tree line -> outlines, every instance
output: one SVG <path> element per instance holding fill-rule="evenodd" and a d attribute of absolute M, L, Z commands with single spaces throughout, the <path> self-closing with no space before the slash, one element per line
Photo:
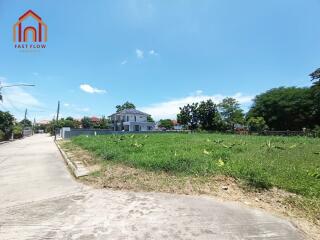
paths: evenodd
<path fill-rule="evenodd" d="M 235 130 L 235 126 L 244 126 L 253 131 L 261 131 L 266 129 L 279 131 L 290 130 L 300 131 L 303 129 L 320 129 L 320 68 L 310 74 L 311 79 L 313 83 L 311 87 L 284 87 L 274 88 L 256 96 L 248 113 L 244 114 L 238 102 L 232 98 L 224 98 L 221 103 L 216 104 L 211 100 L 203 101 L 199 103 L 192 103 L 180 108 L 180 113 L 176 116 L 179 123 L 185 125 L 188 129 L 193 130 L 199 129 L 213 131 Z"/>

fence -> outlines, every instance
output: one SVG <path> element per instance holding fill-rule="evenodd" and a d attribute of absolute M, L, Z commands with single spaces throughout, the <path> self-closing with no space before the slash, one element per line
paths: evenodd
<path fill-rule="evenodd" d="M 23 132 L 23 137 L 27 137 L 32 135 L 33 133 L 32 129 L 24 129 Z"/>
<path fill-rule="evenodd" d="M 136 134 L 169 133 L 192 133 L 192 131 L 186 130 L 180 130 L 158 131 L 129 131 L 131 132 L 125 131 L 116 131 L 105 129 L 79 129 L 64 128 L 60 129 L 56 129 L 56 134 L 60 136 L 61 138 L 66 139 L 67 139 L 81 135 L 94 136 L 98 135 L 119 134 Z M 253 135 L 276 136 L 299 136 L 316 137 L 320 137 L 315 133 L 317 132 L 309 131 L 268 131 L 258 132 L 246 131 L 242 130 L 244 131 L 224 132 L 225 133 L 233 134 L 248 135 Z M 208 132 L 202 132 L 205 133 L 210 133 Z"/>
<path fill-rule="evenodd" d="M 99 135 L 118 134 L 138 134 L 167 133 L 177 132 L 184 133 L 188 133 L 192 131 L 171 130 L 169 131 L 129 131 L 131 132 L 125 131 L 116 131 L 105 129 L 76 129 L 66 128 L 62 128 L 60 129 L 56 129 L 56 134 L 62 138 L 67 139 L 81 135 L 94 136 Z"/>
<path fill-rule="evenodd" d="M 234 133 L 242 135 L 255 135 L 274 136 L 300 136 L 315 137 L 319 137 L 317 133 L 314 131 L 288 131 L 290 130 L 284 131 L 270 131 L 268 130 L 260 132 L 255 132 L 243 130 L 244 131 L 235 131 Z"/>

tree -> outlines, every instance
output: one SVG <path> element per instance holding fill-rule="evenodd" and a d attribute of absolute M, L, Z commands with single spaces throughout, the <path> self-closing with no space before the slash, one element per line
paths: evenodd
<path fill-rule="evenodd" d="M 159 126 L 168 130 L 173 128 L 173 123 L 171 119 L 161 119 L 159 122 Z"/>
<path fill-rule="evenodd" d="M 57 124 L 59 128 L 66 127 L 74 128 L 78 128 L 80 127 L 80 123 L 79 121 L 72 118 L 73 117 L 68 117 L 65 119 L 61 118 L 63 119 L 58 120 L 58 124 Z"/>
<path fill-rule="evenodd" d="M 0 111 L 0 131 L 3 133 L 1 134 L 3 139 L 9 139 L 11 135 L 12 129 L 13 128 L 15 119 L 14 119 L 13 115 L 12 115 L 8 112 L 6 112 Z"/>
<path fill-rule="evenodd" d="M 153 117 L 152 119 L 151 115 L 148 115 L 147 117 L 147 121 L 150 122 L 154 122 Z"/>
<path fill-rule="evenodd" d="M 31 127 L 32 126 L 32 122 L 28 119 L 22 119 L 24 120 L 20 121 L 20 124 L 24 127 Z"/>
<path fill-rule="evenodd" d="M 202 101 L 198 106 L 197 109 L 197 114 L 201 128 L 204 130 L 218 130 L 221 122 L 221 118 L 216 104 L 210 99 L 206 101 Z"/>
<path fill-rule="evenodd" d="M 189 104 L 181 108 L 180 107 L 180 112 L 177 116 L 177 120 L 180 124 L 185 125 L 187 125 L 189 129 L 194 130 L 200 127 L 205 130 L 216 130 L 220 129 L 221 125 L 221 117 L 218 111 L 217 105 L 213 103 L 214 102 L 210 99 L 206 101 L 202 101 L 199 105 L 199 103 L 195 103 Z"/>
<path fill-rule="evenodd" d="M 309 75 L 312 79 L 312 81 L 315 81 L 315 85 L 316 84 L 320 82 L 320 68 L 317 69 L 313 72 L 310 74 Z"/>
<path fill-rule="evenodd" d="M 116 107 L 117 111 L 115 112 L 119 112 L 125 109 L 134 109 L 136 108 L 134 104 L 130 102 L 126 101 L 125 103 L 121 105 L 117 105 Z"/>
<path fill-rule="evenodd" d="M 92 123 L 90 118 L 85 116 L 85 118 L 84 116 L 81 120 L 81 123 L 83 128 L 91 128 L 93 127 L 93 123 Z"/>
<path fill-rule="evenodd" d="M 228 128 L 229 129 L 234 130 L 234 125 L 237 124 L 243 124 L 244 122 L 244 116 L 243 111 L 240 107 L 240 105 L 237 101 L 236 99 L 227 97 L 228 98 L 224 98 L 220 104 L 218 106 L 222 117 L 226 124 Z"/>
<path fill-rule="evenodd" d="M 104 117 L 106 116 L 102 116 L 102 117 L 99 122 L 99 128 L 102 129 L 108 129 L 110 126 L 110 122 L 109 120 Z"/>
<path fill-rule="evenodd" d="M 313 84 L 311 88 L 311 92 L 314 104 L 313 105 L 313 112 L 312 110 L 313 117 L 312 115 L 314 125 L 319 125 L 320 123 L 320 68 L 319 68 L 312 73 L 309 76 L 312 78 Z"/>
<path fill-rule="evenodd" d="M 281 87 L 272 89 L 255 97 L 253 105 L 250 110 L 247 117 L 248 119 L 251 117 L 263 117 L 263 118 L 270 129 L 279 130 L 300 130 L 305 127 L 313 127 L 313 121 L 312 117 L 313 111 L 313 101 L 311 92 L 310 88 Z"/>
<path fill-rule="evenodd" d="M 180 106 L 179 110 L 180 108 L 180 112 L 177 116 L 177 120 L 180 124 L 185 125 L 187 125 L 189 129 L 194 130 L 198 128 L 199 122 L 197 111 L 198 103 L 192 103 L 191 105 L 189 104 L 181 108 Z"/>
<path fill-rule="evenodd" d="M 250 131 L 256 131 L 260 132 L 266 129 L 267 127 L 265 120 L 264 121 L 263 117 L 250 117 L 247 122 L 248 126 Z"/>

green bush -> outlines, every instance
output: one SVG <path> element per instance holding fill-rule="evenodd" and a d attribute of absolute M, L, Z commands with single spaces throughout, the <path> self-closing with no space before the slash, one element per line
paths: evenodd
<path fill-rule="evenodd" d="M 21 125 L 19 124 L 18 124 L 14 126 L 13 129 L 13 138 L 15 139 L 22 138 L 23 134 L 23 129 Z"/>

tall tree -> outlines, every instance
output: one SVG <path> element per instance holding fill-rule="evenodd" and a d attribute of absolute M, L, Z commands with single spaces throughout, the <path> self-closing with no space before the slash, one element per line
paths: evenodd
<path fill-rule="evenodd" d="M 282 87 L 272 89 L 255 97 L 253 105 L 250 110 L 247 117 L 248 119 L 251 117 L 263 117 L 267 125 L 270 129 L 279 130 L 300 130 L 305 127 L 312 127 L 313 125 L 312 115 L 313 109 L 313 101 L 311 92 L 310 88 Z"/>
<path fill-rule="evenodd" d="M 240 105 L 237 101 L 237 100 L 233 98 L 227 97 L 228 98 L 224 98 L 220 104 L 218 106 L 222 117 L 229 129 L 234 129 L 234 125 L 237 124 L 243 124 L 244 122 L 244 116 L 243 111 L 240 107 Z"/>
<path fill-rule="evenodd" d="M 193 130 L 197 129 L 199 124 L 199 120 L 197 111 L 198 103 L 191 103 L 193 104 L 188 104 L 181 108 L 180 106 L 180 113 L 177 115 L 177 119 L 180 124 L 188 126 L 189 129 Z"/>
<path fill-rule="evenodd" d="M 201 128 L 204 130 L 218 130 L 221 120 L 220 114 L 219 114 L 217 105 L 210 99 L 209 100 L 200 102 L 197 109 L 197 114 Z"/>
<path fill-rule="evenodd" d="M 116 106 L 117 112 L 119 112 L 125 109 L 134 109 L 136 108 L 134 104 L 130 102 L 126 101 L 124 104 L 120 105 L 118 105 Z"/>

